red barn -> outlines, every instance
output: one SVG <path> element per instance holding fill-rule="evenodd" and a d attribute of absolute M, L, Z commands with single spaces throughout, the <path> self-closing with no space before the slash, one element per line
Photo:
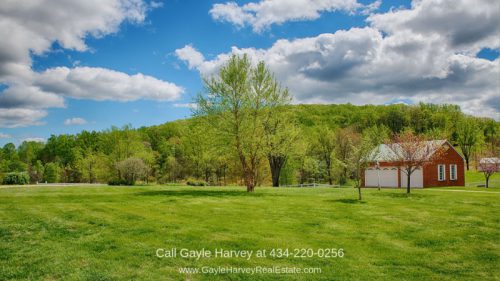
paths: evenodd
<path fill-rule="evenodd" d="M 410 181 L 411 187 L 417 188 L 447 186 L 464 186 L 465 182 L 464 159 L 447 140 L 435 140 L 433 141 L 428 141 L 429 146 L 437 147 L 442 152 L 431 156 L 427 162 L 412 173 Z M 407 178 L 405 174 L 391 156 L 394 153 L 388 145 L 382 144 L 373 151 L 371 156 L 369 166 L 365 169 L 362 186 L 367 187 L 390 187 L 397 188 L 406 187 Z"/>

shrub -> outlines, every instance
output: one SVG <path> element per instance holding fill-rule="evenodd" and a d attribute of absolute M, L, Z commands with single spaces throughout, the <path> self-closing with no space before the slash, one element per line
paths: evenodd
<path fill-rule="evenodd" d="M 145 178 L 148 175 L 149 169 L 142 159 L 138 158 L 133 158 L 133 157 L 124 160 L 120 162 L 116 163 L 116 168 L 120 171 L 121 179 L 127 185 L 135 185 L 136 180 Z"/>
<path fill-rule="evenodd" d="M 11 185 L 21 185 L 28 184 L 29 182 L 29 175 L 25 172 L 14 172 L 12 173 L 7 173 L 4 177 L 2 183 L 2 184 Z"/>
<path fill-rule="evenodd" d="M 132 182 L 130 182 L 124 179 L 113 179 L 109 181 L 108 184 L 109 185 L 113 186 L 134 185 L 134 183 Z"/>
<path fill-rule="evenodd" d="M 187 185 L 190 186 L 205 186 L 208 184 L 204 181 L 197 181 L 189 180 L 188 182 L 187 180 Z"/>

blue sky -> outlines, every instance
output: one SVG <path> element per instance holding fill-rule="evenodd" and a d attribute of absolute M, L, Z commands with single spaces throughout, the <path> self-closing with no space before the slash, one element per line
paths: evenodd
<path fill-rule="evenodd" d="M 17 144 L 26 139 L 46 139 L 52 134 L 76 133 L 82 130 L 98 130 L 130 124 L 135 127 L 154 125 L 190 116 L 191 111 L 187 106 L 202 89 L 200 75 L 213 75 L 229 53 L 248 53 L 256 60 L 265 60 L 285 86 L 289 87 L 296 103 L 323 103 L 386 104 L 399 101 L 414 102 L 457 103 L 467 112 L 499 119 L 498 55 L 499 42 L 495 38 L 499 30 L 497 4 L 486 1 L 452 1 L 456 7 L 451 11 L 437 8 L 439 14 L 425 10 L 438 2 L 426 0 L 412 6 L 411 1 L 288 1 L 270 0 L 238 1 L 234 3 L 223 1 L 180 1 L 146 2 L 139 0 L 110 0 L 110 7 L 100 7 L 99 0 L 91 6 L 73 9 L 69 0 L 65 5 L 58 5 L 58 1 L 46 1 L 44 7 L 24 7 L 16 6 L 0 8 L 0 16 L 9 14 L 8 19 L 13 23 L 23 22 L 24 26 L 18 32 L 0 24 L 0 35 L 25 32 L 27 38 L 39 38 L 40 44 L 26 42 L 22 36 L 13 36 L 10 43 L 0 43 L 0 119 L 0 145 L 11 141 Z M 97 71 L 112 72 L 108 78 L 114 83 L 128 85 L 123 93 L 108 91 L 90 77 Z M 51 8 L 58 9 L 75 15 L 59 19 L 51 14 Z M 478 24 L 467 33 L 468 26 L 453 21 L 476 23 L 478 18 L 493 24 Z M 33 24 L 25 23 L 26 17 L 43 14 Z M 114 13 L 100 15 L 101 10 L 117 9 Z M 90 14 L 93 22 L 86 21 Z M 134 78 L 139 72 L 143 76 Z"/>

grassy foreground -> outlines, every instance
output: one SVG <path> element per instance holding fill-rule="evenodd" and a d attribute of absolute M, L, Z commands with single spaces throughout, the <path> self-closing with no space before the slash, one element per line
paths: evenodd
<path fill-rule="evenodd" d="M 254 194 L 248 194 L 241 188 L 152 187 L 22 187 L 0 188 L 0 280 L 354 280 L 492 280 L 500 278 L 500 188 L 467 188 L 484 192 L 452 192 L 435 189 L 417 190 L 408 198 L 403 190 L 364 190 L 364 202 L 356 201 L 356 190 L 349 188 L 284 189 L 258 188 Z M 203 258 L 199 260 L 182 258 L 156 258 L 156 249 L 172 247 L 199 250 L 221 248 L 232 250 L 253 250 L 279 248 L 344 248 L 344 258 L 242 258 Z M 276 267 L 319 267 L 323 272 L 314 274 L 225 274 L 219 275 L 179 273 L 179 268 L 193 266 Z"/>

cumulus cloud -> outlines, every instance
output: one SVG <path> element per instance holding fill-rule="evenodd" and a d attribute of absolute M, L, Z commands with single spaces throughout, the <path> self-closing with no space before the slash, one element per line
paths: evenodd
<path fill-rule="evenodd" d="M 148 6 L 141 0 L 115 0 L 107 1 L 91 0 L 87 1 L 67 0 L 32 1 L 22 4 L 14 0 L 4 0 L 0 6 L 0 37 L 6 39 L 0 41 L 0 74 L 2 78 L 10 74 L 17 76 L 19 71 L 16 67 L 25 68 L 31 65 L 30 52 L 39 55 L 49 50 L 53 42 L 58 42 L 63 48 L 84 51 L 88 49 L 84 39 L 89 35 L 98 38 L 118 31 L 119 25 L 125 21 L 137 23 L 143 22 Z"/>
<path fill-rule="evenodd" d="M 178 58 L 186 62 L 187 62 L 189 69 L 197 68 L 199 66 L 203 63 L 205 59 L 203 55 L 198 51 L 191 46 L 193 45 L 186 45 L 185 47 L 176 50 L 175 53 Z"/>
<path fill-rule="evenodd" d="M 406 31 L 425 36 L 432 36 L 437 35 L 446 40 L 450 47 L 459 51 L 469 51 L 474 53 L 485 47 L 494 49 L 500 47 L 500 5 L 500 1 L 482 0 L 421 0 L 419 1 L 412 1 L 412 9 L 393 10 L 383 14 L 373 14 L 368 19 L 372 26 L 389 33 L 394 34 Z"/>
<path fill-rule="evenodd" d="M 214 20 L 219 21 L 232 23 L 238 27 L 251 26 L 255 32 L 261 32 L 265 29 L 274 24 L 281 24 L 288 21 L 311 20 L 319 18 L 322 12 L 326 12 L 341 11 L 351 13 L 359 11 L 365 15 L 377 9 L 380 5 L 380 1 L 378 0 L 366 6 L 357 2 L 356 0 L 298 0 L 294 1 L 280 0 L 262 0 L 258 2 L 251 2 L 241 6 L 234 2 L 221 3 L 215 4 L 209 12 Z"/>
<path fill-rule="evenodd" d="M 31 109 L 23 108 L 4 108 L 0 110 L 0 127 L 14 128 L 15 127 L 23 127 L 35 125 L 40 125 L 44 123 L 39 120 L 47 116 L 47 112 L 44 110 Z"/>
<path fill-rule="evenodd" d="M 60 108 L 65 107 L 64 98 L 53 93 L 44 91 L 38 87 L 31 85 L 26 85 L 22 83 L 15 83 L 10 86 L 2 93 L 0 93 L 0 108 L 37 108 L 41 109 L 45 108 L 58 107 Z"/>
<path fill-rule="evenodd" d="M 42 91 L 78 99 L 87 99 L 100 101 L 107 100 L 130 101 L 141 99 L 147 99 L 161 101 L 171 101 L 179 98 L 184 89 L 172 83 L 166 82 L 140 73 L 133 75 L 129 75 L 125 73 L 102 68 L 88 67 L 77 67 L 73 68 L 61 67 L 55 67 L 47 70 L 37 75 L 34 84 L 42 90 Z"/>
<path fill-rule="evenodd" d="M 380 24 L 384 15 L 415 13 L 412 21 L 421 22 L 419 15 L 426 18 L 427 14 L 417 12 L 431 0 L 423 0 L 414 2 L 412 9 L 395 11 L 370 17 L 368 21 L 372 25 L 364 28 L 353 28 L 306 38 L 291 40 L 278 40 L 268 49 L 243 48 L 233 47 L 230 52 L 221 54 L 210 60 L 190 64 L 185 57 L 177 56 L 206 76 L 213 75 L 232 54 L 247 54 L 253 62 L 264 60 L 275 73 L 278 79 L 291 90 L 295 102 L 308 103 L 342 103 L 349 102 L 359 104 L 373 103 L 384 104 L 396 100 L 409 100 L 415 102 L 452 103 L 460 105 L 465 112 L 477 115 L 489 116 L 499 119 L 499 109 L 494 103 L 500 88 L 500 60 L 491 61 L 475 57 L 475 51 L 485 47 L 496 47 L 495 42 L 489 39 L 497 36 L 498 31 L 486 25 L 479 31 L 482 35 L 457 48 L 451 35 L 450 30 L 441 28 L 438 24 L 426 26 L 425 32 L 404 27 L 400 28 L 401 20 L 394 20 L 394 27 L 389 21 Z M 469 22 L 477 17 L 477 11 L 496 10 L 496 24 L 500 26 L 500 9 L 493 9 L 498 5 L 487 2 L 462 1 L 456 4 L 467 5 L 454 9 L 463 11 L 459 20 Z M 450 1 L 434 1 L 433 9 L 443 12 L 442 18 L 449 18 L 442 6 L 450 6 Z M 190 53 L 199 52 L 190 45 Z M 467 6 L 480 6 L 471 9 Z"/>
<path fill-rule="evenodd" d="M 111 0 L 107 1 L 93 0 L 82 1 L 70 0 L 29 1 L 22 4 L 14 0 L 4 0 L 0 6 L 0 49 L 0 82 L 8 87 L 0 92 L 0 127 L 11 127 L 41 124 L 39 120 L 47 115 L 46 108 L 65 107 L 64 97 L 83 99 L 131 101 L 139 99 L 166 100 L 174 100 L 183 92 L 182 88 L 172 83 L 141 74 L 130 75 L 122 72 L 96 67 L 77 67 L 73 68 L 59 67 L 48 69 L 41 73 L 32 71 L 32 55 L 41 55 L 50 51 L 55 41 L 64 49 L 86 51 L 90 48 L 84 43 L 87 37 L 99 38 L 117 32 L 121 24 L 125 22 L 140 24 L 144 22 L 147 12 L 151 9 L 161 7 L 161 3 L 154 1 L 148 4 L 142 0 Z"/>
<path fill-rule="evenodd" d="M 87 121 L 83 118 L 77 117 L 73 117 L 75 118 L 70 118 L 65 120 L 63 124 L 68 126 L 71 125 L 82 125 L 87 124 Z"/>

